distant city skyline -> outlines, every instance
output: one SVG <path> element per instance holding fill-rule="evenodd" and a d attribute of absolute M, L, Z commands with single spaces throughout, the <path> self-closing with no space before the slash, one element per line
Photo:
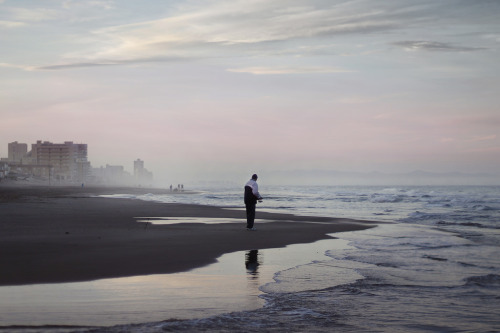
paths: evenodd
<path fill-rule="evenodd" d="M 0 0 L 0 144 L 0 157 L 7 157 L 6 143 L 16 141 L 31 143 L 38 140 L 83 142 L 89 145 L 88 158 L 94 166 L 109 164 L 122 165 L 131 170 L 137 157 L 146 160 L 157 181 L 186 183 L 192 180 L 232 180 L 241 182 L 256 172 L 265 183 L 267 174 L 280 181 L 294 182 L 285 176 L 301 170 L 316 170 L 370 173 L 374 171 L 399 174 L 420 170 L 437 173 L 487 173 L 498 178 L 500 161 L 500 53 L 500 1 L 427 0 L 351 1 L 300 0 L 254 1 L 146 1 Z"/>
<path fill-rule="evenodd" d="M 73 143 L 73 141 L 65 141 L 61 143 L 56 143 L 45 140 L 39 140 L 30 144 L 16 141 L 8 143 L 8 157 L 0 157 L 0 181 L 5 178 L 35 185 L 83 185 L 87 184 L 96 185 L 148 186 L 153 186 L 153 174 L 145 166 L 145 161 L 139 159 L 133 160 L 133 173 L 127 171 L 123 165 L 118 165 L 92 166 L 87 157 L 88 148 L 86 143 Z"/>
<path fill-rule="evenodd" d="M 428 185 L 500 185 L 500 178 L 497 174 L 452 172 L 444 173 L 437 173 L 415 170 L 410 172 L 394 173 L 372 172 L 349 172 L 334 170 L 269 170 L 267 174 L 269 184 L 285 184 L 289 185 L 291 180 L 295 185 L 338 185 L 342 186 L 351 185 Z M 75 183 L 87 182 L 91 184 L 136 186 L 146 184 L 150 186 L 167 188 L 169 183 L 172 188 L 172 180 L 162 179 L 158 181 L 153 181 L 153 174 L 144 167 L 145 161 L 138 159 L 133 161 L 133 174 L 123 165 L 91 165 L 91 161 L 87 160 L 87 145 L 83 143 L 75 144 L 71 141 L 60 143 L 37 140 L 36 144 L 31 144 L 32 149 L 43 145 L 56 149 L 54 164 L 49 161 L 38 161 L 32 150 L 28 150 L 28 144 L 16 141 L 8 144 L 9 148 L 8 159 L 0 155 L 0 163 L 11 163 L 14 170 L 16 165 L 24 166 L 26 171 L 31 172 L 35 178 L 47 177 L 48 170 L 39 169 L 36 173 L 29 165 L 39 164 L 43 167 L 51 166 L 54 178 L 58 178 L 57 164 L 63 162 L 59 158 L 66 159 L 65 152 L 61 152 L 63 158 L 57 155 L 61 147 L 81 147 L 83 153 L 81 162 L 88 166 L 88 175 Z M 231 178 L 224 179 L 193 179 L 194 183 L 200 185 L 224 185 L 235 184 L 235 180 Z M 26 178 L 25 174 L 20 178 Z M 74 183 L 73 179 L 68 183 Z M 66 174 L 64 170 L 61 175 Z"/>

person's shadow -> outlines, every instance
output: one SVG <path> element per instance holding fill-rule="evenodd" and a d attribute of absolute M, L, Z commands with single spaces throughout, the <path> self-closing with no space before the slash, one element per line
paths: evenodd
<path fill-rule="evenodd" d="M 245 253 L 245 263 L 246 269 L 248 274 L 252 276 L 252 278 L 258 278 L 258 267 L 260 264 L 258 250 L 250 250 Z"/>

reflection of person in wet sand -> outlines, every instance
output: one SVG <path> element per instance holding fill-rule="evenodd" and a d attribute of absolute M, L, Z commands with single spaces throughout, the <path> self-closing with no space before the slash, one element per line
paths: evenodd
<path fill-rule="evenodd" d="M 253 275 L 258 275 L 257 270 L 260 263 L 259 264 L 258 254 L 258 250 L 250 250 L 245 253 L 245 264 L 247 271 L 247 273 Z"/>

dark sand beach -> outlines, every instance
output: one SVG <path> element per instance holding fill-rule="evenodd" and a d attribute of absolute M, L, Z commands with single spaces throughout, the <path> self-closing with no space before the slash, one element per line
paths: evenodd
<path fill-rule="evenodd" d="M 95 197 L 104 194 L 129 193 L 133 194 L 148 193 L 175 195 L 167 190 L 134 188 L 26 187 L 0 187 L 0 286 L 13 285 L 85 281 L 106 278 L 180 272 L 185 271 L 215 262 L 217 257 L 230 252 L 253 249 L 275 248 L 297 243 L 307 243 L 331 237 L 326 234 L 338 232 L 360 230 L 376 225 L 369 222 L 346 219 L 298 216 L 257 211 L 257 232 L 246 231 L 244 223 L 223 223 L 219 224 L 185 223 L 162 225 L 139 223 L 137 217 L 167 217 L 234 218 L 236 222 L 244 218 L 244 211 L 197 205 L 156 203 L 138 200 Z M 263 220 L 269 220 L 273 223 L 258 223 Z"/>

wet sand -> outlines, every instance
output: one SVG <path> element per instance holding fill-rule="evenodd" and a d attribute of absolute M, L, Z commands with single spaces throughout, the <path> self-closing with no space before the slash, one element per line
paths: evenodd
<path fill-rule="evenodd" d="M 230 252 L 254 249 L 276 248 L 298 243 L 309 243 L 317 240 L 329 238 L 328 233 L 359 230 L 375 226 L 375 222 L 359 221 L 346 219 L 297 216 L 286 214 L 267 213 L 257 210 L 256 226 L 258 230 L 254 232 L 245 231 L 245 223 L 240 223 L 246 212 L 209 206 L 147 202 L 138 200 L 102 198 L 94 195 L 125 193 L 133 194 L 150 193 L 176 195 L 168 190 L 133 188 L 27 187 L 17 188 L 0 186 L 0 285 L 13 285 L 85 281 L 106 278 L 171 273 L 186 271 L 215 262 L 217 257 Z M 207 224 L 201 223 L 185 223 L 162 225 L 138 223 L 136 217 L 185 217 L 235 219 L 236 223 Z M 258 223 L 268 219 L 271 223 Z"/>

